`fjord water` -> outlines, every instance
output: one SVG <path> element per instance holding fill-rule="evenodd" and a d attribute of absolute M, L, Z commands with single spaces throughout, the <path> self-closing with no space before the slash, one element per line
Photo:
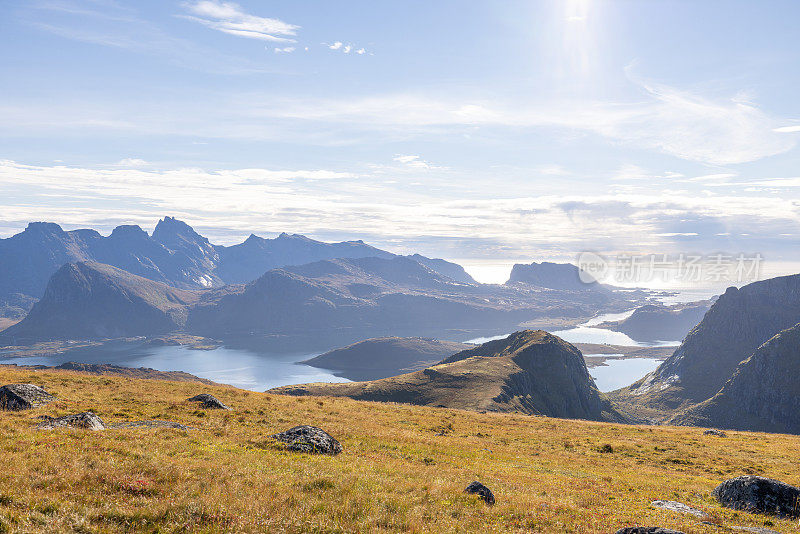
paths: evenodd
<path fill-rule="evenodd" d="M 350 380 L 334 375 L 335 371 L 312 367 L 301 363 L 325 351 L 321 350 L 298 351 L 284 346 L 269 349 L 222 346 L 209 350 L 196 350 L 181 346 L 153 346 L 140 342 L 111 342 L 100 346 L 79 348 L 45 356 L 19 357 L 5 355 L 0 360 L 4 364 L 56 366 L 71 361 L 82 363 L 104 363 L 130 367 L 147 367 L 162 371 L 182 371 L 217 382 L 257 391 L 262 391 L 274 387 L 313 382 L 346 382 Z M 592 343 L 634 346 L 676 345 L 680 342 L 639 343 L 622 333 L 594 327 L 602 322 L 625 319 L 632 311 L 600 315 L 575 328 L 551 332 L 571 343 Z M 647 359 L 607 359 L 604 366 L 593 367 L 590 371 L 601 391 L 609 391 L 634 382 L 656 367 L 659 361 Z M 466 342 L 479 344 L 490 340 L 506 338 L 507 334 L 498 336 L 473 338 Z M 343 344 L 331 341 L 329 350 Z"/>
<path fill-rule="evenodd" d="M 350 380 L 335 376 L 329 371 L 297 363 L 317 355 L 318 353 L 295 353 L 266 352 L 224 347 L 219 347 L 212 350 L 195 350 L 180 346 L 150 346 L 140 343 L 112 343 L 97 347 L 83 348 L 46 356 L 24 357 L 7 357 L 0 359 L 0 363 L 6 364 L 55 366 L 71 361 L 82 363 L 105 363 L 129 367 L 147 367 L 162 371 L 182 371 L 217 382 L 255 391 L 263 391 L 276 386 L 313 382 L 346 382 Z"/>

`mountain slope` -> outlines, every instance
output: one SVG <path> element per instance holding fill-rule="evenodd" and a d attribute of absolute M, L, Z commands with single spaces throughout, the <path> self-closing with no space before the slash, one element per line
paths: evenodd
<path fill-rule="evenodd" d="M 517 412 L 566 418 L 621 421 L 625 420 L 597 389 L 587 370 L 581 353 L 570 344 L 544 331 L 521 331 L 501 340 L 490 342 L 456 354 L 429 368 L 408 374 L 373 381 L 338 384 L 311 384 L 276 388 L 270 392 L 293 395 L 343 396 L 359 400 L 394 402 L 482 411 Z"/>
<path fill-rule="evenodd" d="M 800 434 L 800 383 L 797 379 L 797 373 L 800 368 L 800 325 L 796 325 L 777 334 L 762 345 L 748 358 L 740 363 L 731 377 L 717 394 L 711 398 L 680 413 L 670 419 L 669 424 L 697 426 L 709 426 L 730 429 Z"/>
<path fill-rule="evenodd" d="M 111 266 L 91 262 L 67 263 L 52 276 L 42 298 L 22 321 L 0 333 L 0 344 L 10 345 L 32 340 L 55 339 L 76 339 L 118 337 L 164 333 L 180 328 L 185 324 L 188 305 L 197 301 L 199 295 L 195 292 L 181 290 L 131 274 Z"/>
<path fill-rule="evenodd" d="M 371 380 L 396 375 L 409 370 L 422 368 L 440 361 L 446 357 L 472 347 L 467 344 L 434 339 L 418 338 L 383 337 L 364 340 L 345 347 L 333 350 L 302 362 L 317 367 L 338 371 L 337 375 L 354 380 Z"/>
<path fill-rule="evenodd" d="M 655 410 L 655 417 L 667 417 L 676 411 L 708 399 L 716 394 L 732 375 L 741 361 L 750 356 L 757 347 L 779 332 L 800 322 L 800 275 L 792 275 L 756 282 L 738 289 L 731 287 L 713 304 L 702 320 L 687 336 L 673 354 L 653 372 L 631 386 L 614 393 L 615 398 L 636 409 L 642 407 L 648 410 Z"/>

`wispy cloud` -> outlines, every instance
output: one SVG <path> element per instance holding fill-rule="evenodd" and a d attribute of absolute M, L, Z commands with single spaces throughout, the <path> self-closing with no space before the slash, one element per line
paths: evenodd
<path fill-rule="evenodd" d="M 230 2 L 221 2 L 214 0 L 198 0 L 200 1 L 184 2 L 184 7 L 195 16 L 184 16 L 208 27 L 228 34 L 246 38 L 277 42 L 295 42 L 294 36 L 300 27 L 277 19 L 258 16 L 246 13 L 238 4 Z"/>
<path fill-rule="evenodd" d="M 141 18 L 132 7 L 120 7 L 114 2 L 81 2 L 77 0 L 60 0 L 31 4 L 36 13 L 30 17 L 29 24 L 38 29 L 66 39 L 146 54 L 185 68 L 224 74 L 245 74 L 269 71 L 265 66 L 240 57 L 225 54 L 220 51 L 172 34 L 151 21 Z"/>

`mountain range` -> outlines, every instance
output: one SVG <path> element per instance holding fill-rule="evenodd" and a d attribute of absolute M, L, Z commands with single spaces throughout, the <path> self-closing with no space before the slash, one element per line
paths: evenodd
<path fill-rule="evenodd" d="M 332 259 L 270 270 L 252 282 L 200 289 L 180 289 L 98 262 L 66 263 L 52 276 L 41 298 L 22 321 L 0 332 L 0 345 L 20 345 L 42 341 L 161 335 L 168 332 L 185 333 L 226 340 L 247 338 L 253 341 L 269 336 L 318 337 L 337 335 L 337 344 L 353 342 L 370 337 L 393 335 L 430 335 L 440 337 L 443 331 L 456 330 L 461 338 L 466 331 L 506 331 L 527 320 L 544 317 L 587 317 L 599 310 L 630 305 L 626 294 L 559 291 L 521 284 L 504 285 L 468 284 L 450 279 L 407 256 Z"/>
<path fill-rule="evenodd" d="M 0 240 L 0 315 L 21 318 L 43 294 L 51 276 L 65 263 L 92 262 L 110 265 L 144 278 L 182 289 L 199 289 L 253 281 L 271 269 L 288 265 L 298 265 L 326 259 L 374 257 L 388 259 L 397 255 L 357 241 L 326 243 L 300 235 L 283 233 L 271 240 L 252 235 L 240 244 L 231 246 L 214 245 L 187 224 L 172 217 L 165 217 L 159 221 L 151 235 L 136 225 L 117 226 L 107 237 L 92 229 L 65 231 L 56 223 L 31 222 L 22 233 Z M 462 283 L 475 283 L 462 267 L 446 261 L 415 255 L 411 258 Z"/>

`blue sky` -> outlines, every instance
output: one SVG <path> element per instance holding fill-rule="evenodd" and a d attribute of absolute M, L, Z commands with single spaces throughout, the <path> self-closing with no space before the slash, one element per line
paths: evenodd
<path fill-rule="evenodd" d="M 796 29 L 800 6 L 797 2 L 570 0 L 391 2 L 203 1 L 13 0 L 4 2 L 0 28 L 0 189 L 0 235 L 16 234 L 30 220 L 53 220 L 68 228 L 91 226 L 106 231 L 121 223 L 137 223 L 148 229 L 165 213 L 183 218 L 218 242 L 231 243 L 253 232 L 266 236 L 286 230 L 324 239 L 359 238 L 399 252 L 413 251 L 473 263 L 541 259 L 569 259 L 585 249 L 609 253 L 760 252 L 770 261 L 799 262 L 800 198 L 800 37 Z"/>

